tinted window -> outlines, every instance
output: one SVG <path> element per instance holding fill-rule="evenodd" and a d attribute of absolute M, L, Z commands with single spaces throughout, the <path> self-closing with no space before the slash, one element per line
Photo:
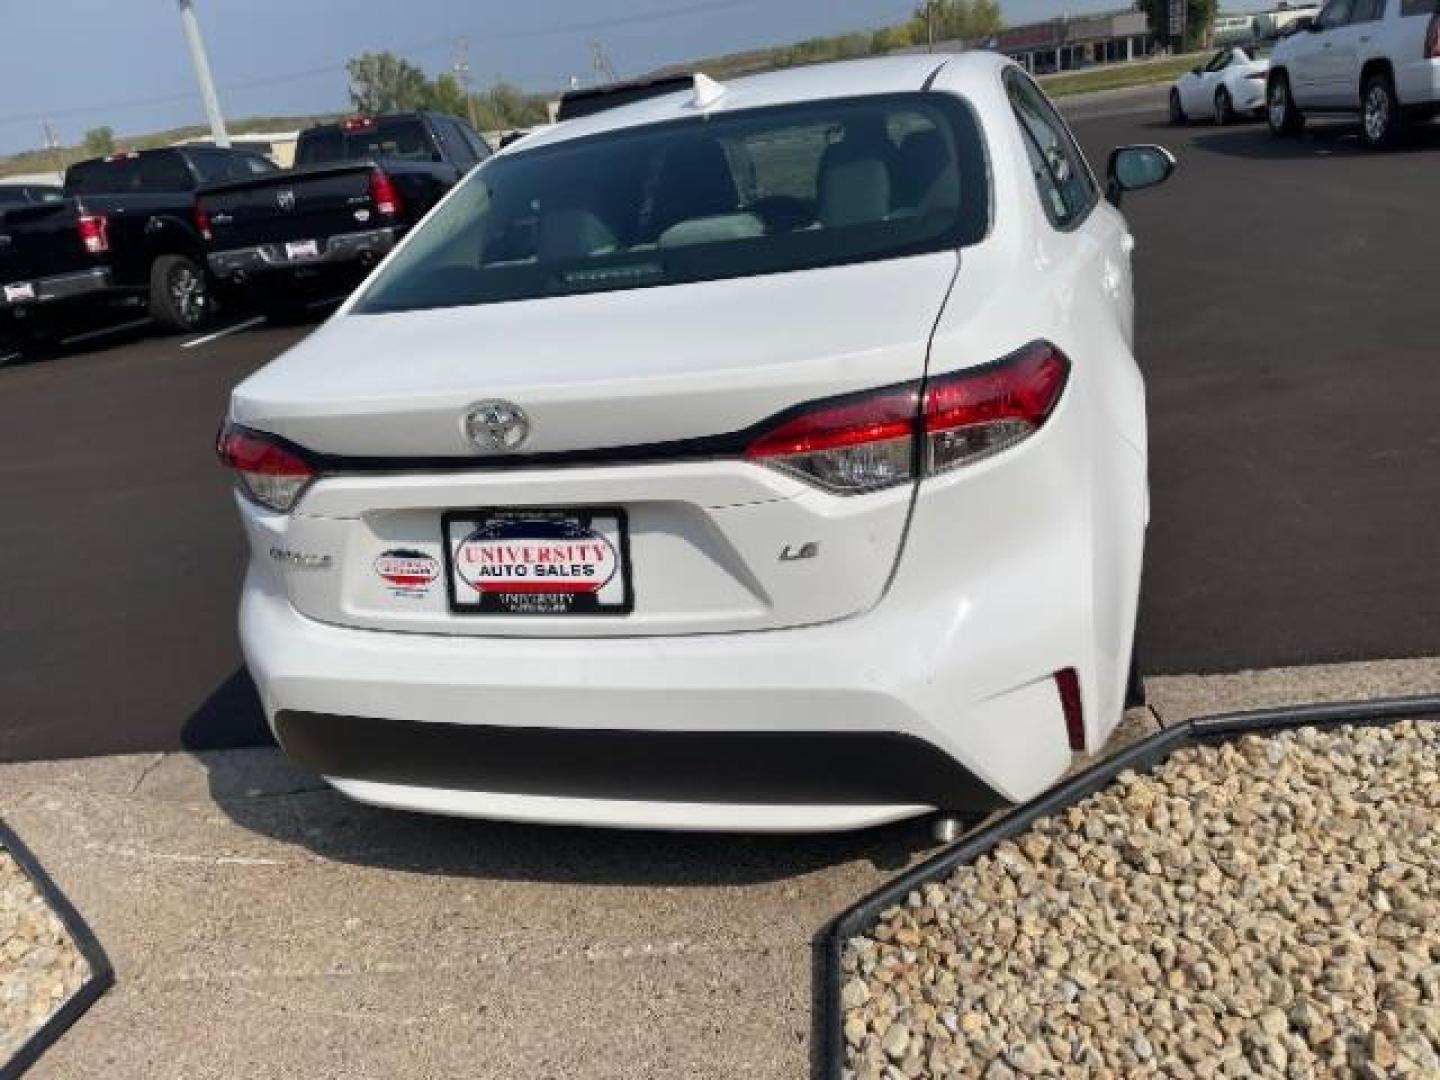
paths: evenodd
<path fill-rule="evenodd" d="M 1227 49 L 1214 55 L 1206 66 L 1204 70 L 1208 72 L 1215 72 L 1224 69 L 1228 64 L 1231 58 L 1231 54 Z"/>
<path fill-rule="evenodd" d="M 1042 203 L 1053 224 L 1060 228 L 1068 228 L 1083 218 L 1098 199 L 1098 190 L 1087 163 L 1063 121 L 1035 85 L 1027 78 L 1012 70 L 1007 75 L 1007 84 L 1012 105 L 1025 141 Z"/>
<path fill-rule="evenodd" d="M 367 290 L 360 309 L 374 311 L 485 303 L 758 275 L 949 249 L 979 240 L 988 225 L 988 182 L 981 143 L 969 109 L 944 94 L 907 94 L 752 110 L 612 132 L 492 158 L 472 174 Z"/>
<path fill-rule="evenodd" d="M 113 160 L 94 160 L 73 165 L 66 173 L 65 190 L 67 194 L 114 194 L 131 192 L 139 189 L 139 157 L 127 157 Z"/>
<path fill-rule="evenodd" d="M 1352 0 L 1331 0 L 1322 9 L 1315 21 L 1316 25 L 1323 29 L 1328 29 L 1343 25 L 1349 21 L 1352 8 Z"/>
<path fill-rule="evenodd" d="M 468 168 L 478 160 L 460 131 L 459 125 L 448 117 L 434 117 L 432 121 L 451 159 L 463 168 Z"/>
<path fill-rule="evenodd" d="M 141 155 L 139 159 L 139 188 L 146 192 L 161 192 L 168 193 L 188 191 L 195 187 L 195 182 L 183 158 L 178 153 L 163 152 Z"/>
<path fill-rule="evenodd" d="M 1385 5 L 1383 0 L 1355 0 L 1351 17 L 1351 21 L 1355 23 L 1374 21 L 1382 17 Z"/>
<path fill-rule="evenodd" d="M 1401 0 L 1400 13 L 1402 17 L 1418 16 L 1423 15 L 1427 16 L 1440 11 L 1440 3 L 1435 0 Z"/>
<path fill-rule="evenodd" d="M 433 160 L 434 150 L 430 136 L 423 122 L 417 118 L 382 119 L 348 130 L 337 124 L 303 133 L 297 155 L 297 164 L 311 164 L 376 157 L 415 160 Z"/>

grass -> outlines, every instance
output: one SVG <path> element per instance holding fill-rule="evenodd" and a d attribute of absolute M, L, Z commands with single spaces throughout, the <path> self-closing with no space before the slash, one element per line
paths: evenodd
<path fill-rule="evenodd" d="M 1055 97 L 1087 92 L 1135 87 L 1169 82 L 1202 62 L 1207 54 L 1193 53 L 1156 60 L 1116 64 L 1087 70 L 1040 77 L 1040 82 L 1048 96 Z"/>

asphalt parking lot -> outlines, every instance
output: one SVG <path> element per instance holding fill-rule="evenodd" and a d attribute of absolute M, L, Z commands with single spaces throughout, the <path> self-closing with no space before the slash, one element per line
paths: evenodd
<path fill-rule="evenodd" d="M 1433 557 L 1437 521 L 1432 478 L 1440 473 L 1440 370 L 1434 363 L 1433 278 L 1440 245 L 1434 230 L 1440 127 L 1432 127 L 1393 154 L 1367 154 L 1346 124 L 1321 125 L 1299 142 L 1276 144 L 1260 126 L 1167 128 L 1155 103 L 1135 113 L 1136 95 L 1094 100 L 1077 112 L 1077 131 L 1097 167 L 1117 143 L 1162 142 L 1176 150 L 1182 169 L 1169 186 L 1131 198 L 1126 207 L 1135 234 L 1139 351 L 1149 379 L 1153 507 L 1141 634 L 1143 664 L 1148 673 L 1210 672 L 1351 660 L 1428 656 L 1440 652 L 1440 564 Z M 0 368 L 0 548 L 6 583 L 0 623 L 0 761 L 252 744 L 267 738 L 232 629 L 244 554 L 225 479 L 209 449 L 230 386 L 307 332 L 251 325 L 217 337 L 156 338 L 134 330 L 77 344 L 52 359 Z M 235 312 L 217 330 L 246 320 Z"/>

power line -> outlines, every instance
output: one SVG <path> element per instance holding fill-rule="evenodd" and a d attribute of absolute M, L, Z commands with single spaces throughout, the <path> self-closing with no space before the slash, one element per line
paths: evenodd
<path fill-rule="evenodd" d="M 539 27 L 469 35 L 469 41 L 482 43 L 503 42 L 579 33 L 659 21 L 755 5 L 762 0 L 703 0 L 682 7 L 557 26 Z M 42 113 L 0 115 L 0 125 L 30 123 L 43 118 L 77 116 L 100 112 L 112 112 L 192 100 L 193 91 L 132 100 L 50 110 Z M 346 72 L 346 63 L 342 62 L 286 73 L 218 84 L 226 93 L 295 82 Z M 388 51 L 409 55 L 454 46 L 454 35 L 392 48 Z"/>

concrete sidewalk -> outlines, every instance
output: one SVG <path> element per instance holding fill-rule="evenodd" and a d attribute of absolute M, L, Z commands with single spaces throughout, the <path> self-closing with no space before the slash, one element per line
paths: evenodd
<path fill-rule="evenodd" d="M 0 814 L 23 836 L 97 932 L 118 969 L 119 984 L 41 1061 L 32 1075 L 47 1078 L 458 1077 L 535 1078 L 804 1077 L 811 1071 L 813 941 L 833 915 L 928 851 L 924 825 L 810 838 L 684 836 L 535 828 L 404 815 L 359 807 L 289 767 L 273 749 L 138 756 L 0 766 Z M 1130 735 L 1197 713 L 1286 703 L 1440 691 L 1440 659 L 1150 681 L 1151 711 L 1137 710 L 1126 725 Z"/>

